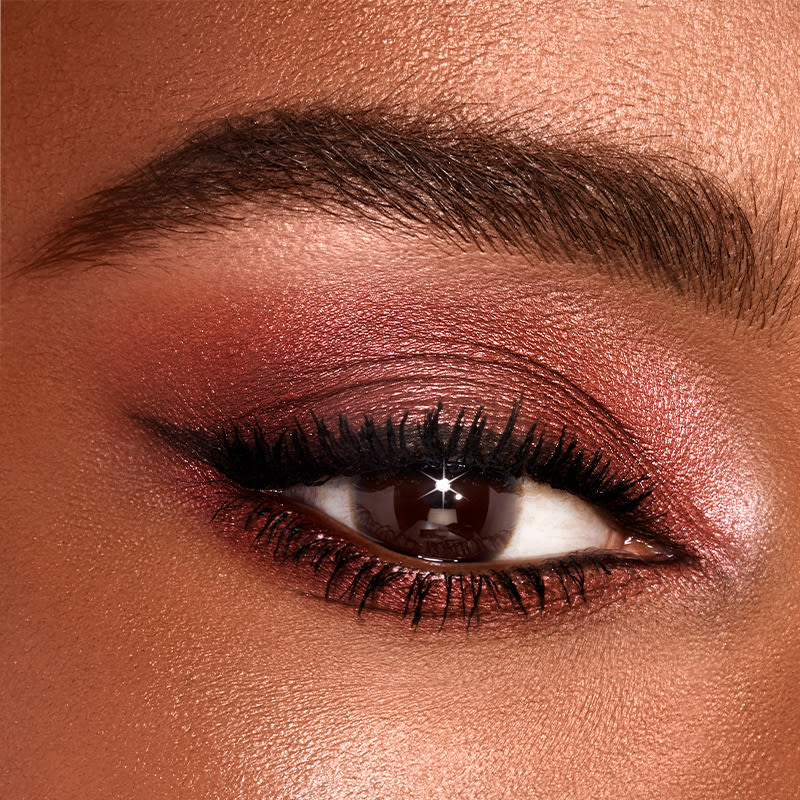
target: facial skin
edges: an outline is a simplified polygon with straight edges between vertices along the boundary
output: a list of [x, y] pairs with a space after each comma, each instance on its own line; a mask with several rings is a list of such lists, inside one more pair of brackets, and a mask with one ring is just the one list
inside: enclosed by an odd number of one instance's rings
[[[800, 285], [796, 248], [800, 202], [800, 18], [792, 4], [352, 3], [7, 3], [3, 4], [3, 345], [0, 435], [2, 450], [4, 795], [19, 797], [282, 797], [791, 798], [800, 782], [800, 549], [797, 538], [800, 462], [800, 320], [790, 303]], [[446, 398], [446, 413], [483, 406], [498, 425], [522, 393], [530, 411], [555, 414], [564, 393], [534, 380], [531, 364], [560, 375], [607, 408], [652, 468], [659, 501], [702, 567], [676, 577], [653, 571], [636, 592], [622, 588], [596, 604], [471, 628], [422, 625], [325, 601], [226, 540], [187, 460], [132, 421], [136, 414], [197, 428], [254, 412], [277, 432], [308, 412], [417, 416]], [[748, 213], [770, 313], [737, 315], [692, 295], [621, 277], [588, 259], [554, 260], [458, 242], [341, 213], [272, 214], [259, 207], [208, 235], [168, 233], [148, 248], [135, 244], [86, 263], [17, 274], [79, 203], [219, 117], [285, 106], [402, 109], [407, 116], [443, 108], [489, 120], [519, 119], [537, 137], [599, 140], [698, 167], [728, 191]]]

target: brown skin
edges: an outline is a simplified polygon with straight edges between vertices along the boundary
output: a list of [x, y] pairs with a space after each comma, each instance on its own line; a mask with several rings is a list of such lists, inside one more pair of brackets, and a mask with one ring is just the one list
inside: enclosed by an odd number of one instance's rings
[[[800, 784], [800, 550], [797, 546], [800, 460], [796, 399], [800, 393], [800, 316], [773, 336], [702, 314], [693, 304], [569, 269], [555, 279], [544, 266], [526, 283], [515, 280], [512, 257], [464, 255], [456, 278], [445, 256], [377, 237], [364, 225], [345, 232], [320, 219], [286, 242], [286, 230], [270, 223], [207, 245], [168, 244], [156, 255], [132, 256], [125, 271], [97, 270], [70, 277], [5, 280], [0, 442], [3, 454], [3, 794], [12, 797], [284, 797], [791, 798]], [[344, 307], [363, 306], [367, 329], [352, 328], [353, 341], [367, 341], [382, 312], [357, 293], [370, 279], [396, 297], [408, 284], [406, 269], [430, 279], [431, 263], [455, 313], [479, 275], [486, 282], [486, 308], [517, 308], [525, 296], [528, 315], [509, 313], [495, 329], [530, 353], [550, 352], [569, 373], [571, 344], [584, 326], [595, 331], [597, 350], [634, 366], [672, 357], [676, 367], [648, 373], [629, 404], [635, 425], [636, 394], [663, 399], [652, 437], [666, 443], [686, 423], [688, 493], [707, 518], [731, 535], [721, 575], [622, 598], [597, 614], [474, 634], [409, 630], [296, 594], [222, 542], [182, 504], [168, 457], [123, 416], [133, 402], [153, 402], [152, 383], [169, 386], [156, 400], [174, 408], [190, 394], [180, 355], [226, 336], [224, 293], [237, 309], [237, 331], [258, 329], [257, 306], [274, 302], [279, 289], [333, 282]], [[3, 7], [3, 251], [9, 273], [80, 199], [189, 133], [198, 122], [274, 99], [476, 104], [504, 115], [533, 111], [559, 131], [591, 130], [683, 154], [764, 207], [783, 189], [786, 220], [800, 207], [800, 184], [792, 173], [800, 155], [800, 21], [793, 5], [697, 4], [699, 9], [571, 4], [358, 3], [191, 4], [6, 3]], [[443, 359], [424, 368], [441, 395], [486, 403]], [[477, 314], [452, 328], [467, 348], [487, 335]], [[570, 285], [578, 299], [549, 313], [544, 291]], [[282, 267], [262, 271], [259, 257], [281, 247]], [[675, 383], [696, 392], [700, 407], [684, 407]], [[437, 294], [415, 299], [436, 314]], [[488, 370], [486, 396], [503, 384]], [[186, 322], [192, 305], [204, 323]]]

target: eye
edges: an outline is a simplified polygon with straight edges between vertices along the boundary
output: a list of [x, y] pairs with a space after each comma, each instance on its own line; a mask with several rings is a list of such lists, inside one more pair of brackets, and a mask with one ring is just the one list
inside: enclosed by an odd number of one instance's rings
[[519, 407], [515, 405], [504, 428], [492, 430], [480, 408], [469, 424], [462, 409], [453, 422], [440, 422], [441, 404], [418, 421], [363, 418], [358, 428], [342, 416], [334, 429], [312, 414], [311, 423], [268, 435], [257, 421], [239, 419], [222, 428], [187, 429], [151, 420], [140, 420], [199, 471], [198, 503], [209, 512], [213, 526], [227, 538], [243, 544], [277, 578], [298, 591], [331, 602], [410, 619], [413, 627], [432, 619], [440, 626], [459, 618], [470, 626], [485, 618], [573, 612], [654, 586], [655, 575], [693, 564], [693, 556], [674, 542], [662, 523], [657, 487], [649, 476], [636, 468], [635, 448], [603, 443], [595, 432], [606, 423], [599, 419], [575, 431], [536, 422], [528, 427], [518, 426]]
[[488, 478], [446, 463], [435, 472], [431, 467], [408, 470], [400, 474], [331, 479], [318, 486], [295, 486], [282, 491], [282, 495], [324, 515], [366, 539], [403, 555], [434, 562], [522, 562], [586, 550], [613, 551], [644, 555], [658, 552], [657, 546], [626, 532], [605, 513], [575, 495], [526, 478]]

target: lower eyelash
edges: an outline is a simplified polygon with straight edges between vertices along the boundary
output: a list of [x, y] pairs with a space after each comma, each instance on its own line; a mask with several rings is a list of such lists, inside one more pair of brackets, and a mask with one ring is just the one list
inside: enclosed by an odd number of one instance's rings
[[[567, 610], [579, 605], [590, 607], [589, 601], [613, 583], [622, 584], [634, 581], [636, 570], [652, 572], [653, 560], [616, 554], [584, 552], [548, 559], [540, 563], [466, 572], [433, 571], [391, 562], [325, 530], [303, 515], [276, 502], [262, 500], [256, 506], [229, 502], [216, 515], [233, 513], [244, 530], [250, 549], [285, 568], [291, 564], [299, 574], [298, 590], [354, 608], [360, 616], [369, 611], [390, 612], [408, 620], [413, 629], [430, 620], [441, 629], [448, 623], [459, 623], [468, 628], [510, 613], [523, 617]], [[679, 561], [666, 556], [661, 563]]]

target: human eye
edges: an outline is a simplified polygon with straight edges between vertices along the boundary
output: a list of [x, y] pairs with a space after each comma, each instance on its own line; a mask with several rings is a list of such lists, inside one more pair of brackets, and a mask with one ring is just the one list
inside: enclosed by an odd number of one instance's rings
[[483, 620], [542, 617], [601, 605], [623, 585], [631, 592], [645, 587], [658, 571], [679, 569], [692, 559], [690, 553], [670, 537], [653, 478], [631, 459], [627, 463], [580, 430], [539, 420], [522, 425], [519, 402], [500, 426], [483, 412], [447, 414], [441, 403], [413, 421], [408, 414], [377, 420], [369, 415], [354, 421], [343, 415], [330, 422], [311, 413], [309, 419], [271, 434], [257, 419], [245, 418], [197, 431], [150, 421], [147, 425], [206, 474], [206, 507], [223, 535], [244, 544], [294, 588], [324, 600], [354, 607], [359, 614], [381, 612], [408, 620], [415, 627], [424, 622], [476, 625]]

